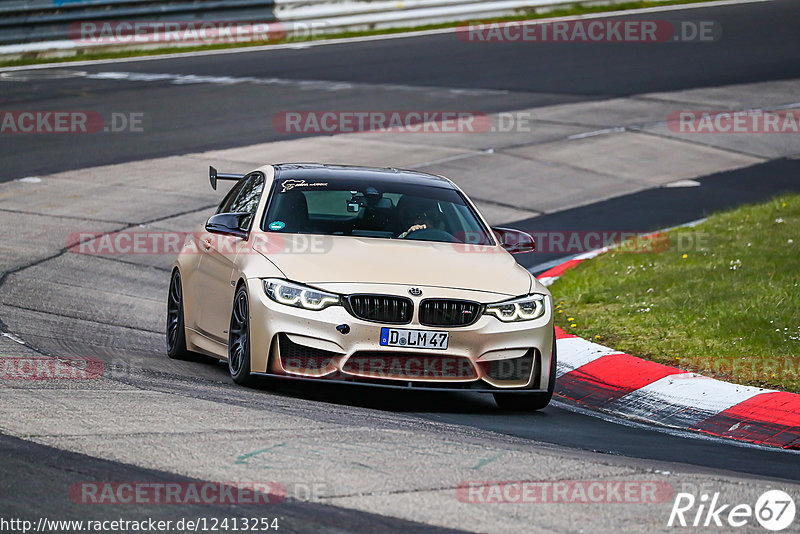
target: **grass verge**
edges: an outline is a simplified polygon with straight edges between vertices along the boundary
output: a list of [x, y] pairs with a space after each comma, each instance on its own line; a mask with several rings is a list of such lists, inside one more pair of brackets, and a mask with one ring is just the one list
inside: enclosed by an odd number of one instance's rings
[[90, 49], [78, 50], [75, 55], [66, 57], [38, 57], [35, 52], [29, 57], [11, 60], [0, 60], [0, 68], [6, 67], [68, 62], [136, 57], [237, 48], [244, 48], [274, 44], [295, 43], [377, 35], [384, 35], [455, 27], [468, 23], [483, 23], [516, 21], [600, 13], [614, 11], [622, 11], [669, 5], [678, 5], [704, 3], [717, 0], [661, 0], [657, 1], [635, 1], [616, 4], [592, 5], [575, 5], [568, 7], [542, 11], [534, 8], [519, 16], [446, 23], [405, 28], [394, 28], [355, 32], [344, 32], [319, 36], [313, 36], [290, 38], [277, 42], [260, 42], [220, 44], [180, 47], [170, 47], [142, 50], [133, 49], [117, 51], [91, 52]]
[[800, 196], [787, 194], [762, 204], [742, 207], [715, 215], [696, 227], [668, 231], [669, 245], [661, 252], [641, 253], [609, 252], [582, 263], [555, 282], [551, 288], [557, 306], [556, 323], [569, 332], [633, 355], [733, 382], [800, 392]]

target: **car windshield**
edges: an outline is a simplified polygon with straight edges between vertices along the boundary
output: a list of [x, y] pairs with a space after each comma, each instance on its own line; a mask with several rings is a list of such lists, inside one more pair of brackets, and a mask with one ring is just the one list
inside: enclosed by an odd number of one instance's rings
[[262, 230], [271, 232], [350, 236], [374, 238], [420, 240], [426, 241], [490, 245], [494, 242], [485, 226], [459, 192], [453, 189], [393, 182], [355, 181], [318, 182], [313, 180], [280, 179], [273, 188], [268, 210], [262, 224]]

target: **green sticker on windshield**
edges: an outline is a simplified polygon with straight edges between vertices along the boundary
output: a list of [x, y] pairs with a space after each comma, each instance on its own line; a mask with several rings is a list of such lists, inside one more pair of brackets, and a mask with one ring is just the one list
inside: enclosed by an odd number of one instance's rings
[[282, 221], [275, 221], [271, 223], [268, 226], [270, 230], [281, 230], [285, 228], [285, 223]]

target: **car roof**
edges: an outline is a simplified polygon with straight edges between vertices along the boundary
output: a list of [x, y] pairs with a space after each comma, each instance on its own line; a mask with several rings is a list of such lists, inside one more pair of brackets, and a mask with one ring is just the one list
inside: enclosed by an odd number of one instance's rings
[[338, 180], [350, 182], [365, 181], [363, 182], [381, 181], [386, 182], [391, 181], [414, 185], [420, 185], [452, 189], [457, 189], [448, 179], [440, 176], [414, 171], [391, 168], [384, 168], [338, 165], [330, 165], [314, 163], [285, 163], [274, 165], [276, 180], [294, 179], [319, 180], [334, 182]]

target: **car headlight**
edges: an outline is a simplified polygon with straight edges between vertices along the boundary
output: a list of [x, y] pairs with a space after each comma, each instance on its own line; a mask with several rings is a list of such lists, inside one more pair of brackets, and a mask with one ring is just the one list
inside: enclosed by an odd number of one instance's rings
[[286, 305], [311, 310], [321, 310], [327, 307], [340, 304], [340, 297], [336, 295], [280, 279], [264, 279], [263, 284], [264, 290], [268, 297], [274, 301]]
[[539, 318], [545, 314], [546, 308], [546, 296], [542, 294], [535, 294], [493, 304], [486, 305], [484, 314], [493, 315], [504, 322], [513, 322], [531, 320]]

